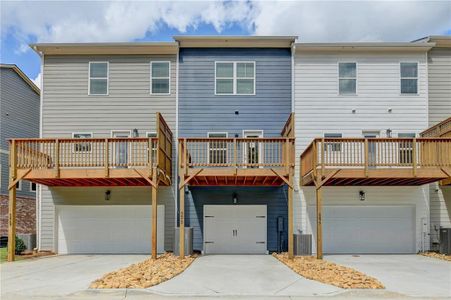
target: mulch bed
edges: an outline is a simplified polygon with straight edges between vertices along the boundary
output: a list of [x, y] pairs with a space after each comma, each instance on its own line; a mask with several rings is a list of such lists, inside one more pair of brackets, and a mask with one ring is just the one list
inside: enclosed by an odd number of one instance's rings
[[155, 260], [149, 258], [144, 261], [116, 271], [107, 274], [91, 283], [90, 288], [96, 289], [115, 288], [147, 288], [161, 283], [170, 279], [183, 272], [194, 260], [197, 256], [189, 256], [182, 259], [170, 253], [162, 254]]
[[447, 261], [451, 261], [451, 255], [442, 254], [435, 252], [421, 252], [420, 255], [430, 257]]
[[290, 260], [287, 253], [278, 254], [274, 253], [273, 256], [285, 264], [295, 272], [300, 275], [306, 278], [346, 289], [384, 289], [385, 287], [376, 279], [354, 269], [346, 267], [310, 256], [296, 256], [294, 259]]

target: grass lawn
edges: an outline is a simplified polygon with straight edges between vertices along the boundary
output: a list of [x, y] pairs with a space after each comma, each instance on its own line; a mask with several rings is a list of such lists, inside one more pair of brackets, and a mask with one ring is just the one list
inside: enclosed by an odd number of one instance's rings
[[[3, 263], [7, 261], [7, 247], [2, 247], [4, 248], [0, 248], [0, 263]], [[16, 255], [16, 261], [21, 260], [24, 258], [18, 255]]]

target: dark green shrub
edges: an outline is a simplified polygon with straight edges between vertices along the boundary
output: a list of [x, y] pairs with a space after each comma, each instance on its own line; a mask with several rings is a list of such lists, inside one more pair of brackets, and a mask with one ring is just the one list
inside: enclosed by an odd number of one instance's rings
[[15, 253], [16, 255], [20, 255], [21, 253], [27, 249], [27, 248], [23, 240], [20, 238], [16, 236], [15, 239]]

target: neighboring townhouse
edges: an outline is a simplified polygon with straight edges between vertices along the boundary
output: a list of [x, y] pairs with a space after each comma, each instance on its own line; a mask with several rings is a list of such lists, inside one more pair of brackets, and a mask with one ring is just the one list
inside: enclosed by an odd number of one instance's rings
[[[413, 253], [429, 249], [430, 210], [427, 183], [447, 177], [435, 160], [435, 144], [415, 139], [428, 125], [428, 52], [435, 44], [429, 43], [296, 43], [295, 72], [296, 155], [301, 155], [301, 168], [295, 174], [300, 174], [302, 186], [295, 197], [296, 210], [295, 229], [316, 235], [317, 226], [322, 229], [323, 253]], [[318, 215], [316, 209], [318, 202], [321, 209], [319, 216], [320, 225], [317, 225]], [[318, 187], [323, 184], [315, 199], [315, 183]]]
[[290, 191], [286, 184], [294, 176], [289, 176], [294, 153], [290, 130], [284, 130], [284, 125], [290, 126], [292, 95], [291, 70], [291, 48], [295, 37], [196, 37], [182, 36], [174, 38], [180, 45], [179, 63], [178, 126], [181, 184], [179, 213], [186, 227], [193, 227], [193, 249], [208, 254], [218, 253], [243, 254], [256, 253], [260, 254], [275, 251], [287, 251], [289, 231]]
[[[435, 128], [423, 133], [423, 136], [446, 136], [451, 137], [451, 100], [451, 36], [432, 36], [415, 41], [416, 43], [425, 42], [434, 43], [435, 45], [428, 53], [428, 91], [429, 97], [428, 116], [429, 118], [428, 125]], [[440, 242], [440, 227], [451, 228], [451, 188], [448, 181], [448, 185], [443, 185], [436, 183], [430, 185], [430, 206], [431, 245], [433, 249], [438, 249]]]
[[173, 130], [176, 122], [176, 60], [178, 48], [175, 42], [156, 43], [47, 44], [31, 45], [42, 57], [42, 124], [41, 141], [16, 141], [16, 176], [42, 183], [38, 197], [39, 201], [38, 216], [38, 248], [62, 254], [95, 253], [150, 253], [152, 244], [152, 254], [172, 249], [172, 241], [175, 219], [175, 196], [173, 188], [172, 159]]
[[[1, 114], [0, 123], [0, 195], [1, 199], [0, 228], [0, 236], [6, 236], [8, 228], [8, 196], [9, 174], [9, 149], [8, 140], [12, 138], [35, 137], [39, 137], [40, 90], [15, 64], [0, 64], [0, 110]], [[36, 184], [25, 181], [19, 181], [17, 184], [17, 233], [22, 234], [36, 234]]]

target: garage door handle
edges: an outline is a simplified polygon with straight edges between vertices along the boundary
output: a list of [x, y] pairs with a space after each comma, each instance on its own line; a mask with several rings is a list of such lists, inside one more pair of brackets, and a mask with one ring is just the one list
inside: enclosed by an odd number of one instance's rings
[[258, 241], [255, 243], [260, 244], [265, 244], [267, 242], [262, 241]]
[[266, 216], [256, 216], [256, 218], [266, 218]]
[[215, 242], [211, 241], [206, 241], [203, 243], [208, 244], [212, 244]]
[[214, 218], [214, 216], [210, 216], [206, 215], [205, 218]]

